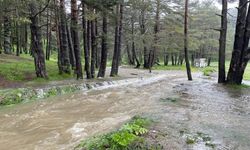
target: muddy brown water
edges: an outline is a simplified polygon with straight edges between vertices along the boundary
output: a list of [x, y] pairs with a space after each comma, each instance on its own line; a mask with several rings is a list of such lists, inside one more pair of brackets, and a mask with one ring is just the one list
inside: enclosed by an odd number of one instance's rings
[[[184, 138], [180, 135], [180, 131], [186, 130], [191, 134], [201, 132], [209, 135], [216, 145], [216, 149], [222, 149], [229, 150], [233, 149], [246, 150], [250, 150], [250, 93], [249, 89], [233, 89], [218, 85], [212, 79], [204, 79], [199, 73], [195, 74], [195, 81], [191, 82], [186, 81], [185, 72], [177, 71], [162, 71], [146, 77], [142, 78], [145, 74], [141, 70], [141, 76], [134, 79], [129, 79], [120, 84], [103, 87], [89, 91], [75, 93], [62, 96], [19, 105], [12, 107], [8, 107], [0, 108], [0, 150], [65, 150], [72, 149], [83, 139], [96, 135], [106, 133], [115, 129], [135, 115], [144, 115], [154, 118], [157, 122], [156, 129], [165, 134], [165, 136], [159, 140], [165, 149], [192, 149], [196, 150], [211, 149], [202, 143], [197, 143], [193, 145], [187, 145]], [[163, 101], [168, 98], [175, 98], [177, 101]]]

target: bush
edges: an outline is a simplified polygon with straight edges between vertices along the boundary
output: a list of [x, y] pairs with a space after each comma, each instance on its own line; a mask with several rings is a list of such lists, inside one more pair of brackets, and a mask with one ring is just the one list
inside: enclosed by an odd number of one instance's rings
[[129, 122], [124, 125], [118, 130], [114, 132], [104, 135], [96, 137], [94, 137], [88, 140], [83, 142], [74, 149], [78, 149], [95, 150], [124, 150], [131, 149], [132, 145], [137, 141], [141, 142], [143, 140], [142, 136], [148, 133], [148, 129], [146, 128], [150, 125], [151, 121], [148, 119], [139, 117], [135, 117]]

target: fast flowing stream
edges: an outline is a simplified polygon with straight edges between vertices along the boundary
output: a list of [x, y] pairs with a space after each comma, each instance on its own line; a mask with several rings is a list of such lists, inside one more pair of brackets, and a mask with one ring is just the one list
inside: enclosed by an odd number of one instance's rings
[[180, 135], [180, 131], [185, 130], [191, 134], [201, 132], [210, 135], [216, 145], [216, 149], [233, 149], [246, 150], [250, 149], [250, 95], [249, 89], [234, 89], [216, 85], [213, 80], [203, 79], [197, 73], [195, 76], [195, 81], [191, 82], [186, 81], [185, 72], [159, 72], [150, 77], [127, 80], [129, 84], [124, 84], [104, 87], [88, 91], [75, 93], [66, 95], [10, 107], [0, 108], [0, 149], [3, 150], [65, 150], [72, 149], [82, 140], [97, 134], [105, 133], [115, 129], [135, 115], [146, 115], [155, 118], [158, 122], [157, 128], [166, 135], [160, 142], [167, 149], [210, 149], [203, 144], [199, 143], [191, 145], [187, 145], [184, 138]]

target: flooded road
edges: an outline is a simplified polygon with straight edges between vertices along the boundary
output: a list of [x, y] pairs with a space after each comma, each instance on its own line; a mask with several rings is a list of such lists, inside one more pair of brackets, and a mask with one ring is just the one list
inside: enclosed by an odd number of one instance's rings
[[[249, 89], [234, 89], [216, 85], [214, 81], [209, 79], [202, 79], [201, 75], [195, 73], [195, 82], [190, 82], [186, 81], [185, 72], [179, 71], [165, 71], [157, 72], [144, 78], [145, 72], [142, 70], [136, 78], [125, 80], [116, 85], [102, 87], [88, 91], [71, 94], [19, 105], [12, 107], [0, 109], [0, 150], [65, 150], [72, 149], [82, 140], [97, 134], [105, 133], [115, 129], [123, 123], [136, 115], [145, 115], [151, 117], [158, 121], [156, 128], [167, 135], [160, 141], [165, 149], [210, 149], [202, 143], [198, 143], [191, 146], [186, 144], [186, 139], [180, 135], [180, 131], [186, 130], [189, 134], [200, 132], [210, 135], [216, 145], [216, 149], [229, 149], [250, 150], [250, 94]], [[168, 101], [174, 98], [174, 101]]]

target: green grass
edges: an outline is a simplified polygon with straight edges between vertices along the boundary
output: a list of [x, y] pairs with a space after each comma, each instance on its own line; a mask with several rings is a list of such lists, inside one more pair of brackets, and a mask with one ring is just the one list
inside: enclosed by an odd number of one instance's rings
[[[20, 57], [10, 56], [1, 54], [0, 57], [0, 76], [5, 78], [6, 80], [13, 81], [25, 81], [25, 82], [29, 81], [37, 83], [41, 83], [51, 81], [62, 80], [66, 79], [73, 78], [73, 75], [69, 75], [65, 74], [63, 75], [59, 75], [58, 70], [56, 55], [52, 55], [50, 61], [46, 61], [46, 66], [49, 78], [48, 80], [39, 78], [36, 78], [34, 64], [33, 58], [29, 55], [22, 54]], [[211, 62], [211, 67], [205, 68], [197, 68], [193, 67], [191, 68], [193, 72], [195, 72], [200, 71], [204, 73], [204, 75], [208, 76], [212, 73], [218, 70], [218, 63], [214, 62], [212, 64]], [[184, 71], [186, 70], [185, 65], [179, 66], [174, 66], [170, 65], [165, 67], [162, 63], [160, 66], [156, 66], [152, 68], [155, 70], [180, 70]], [[244, 78], [246, 80], [250, 80], [250, 66], [248, 66], [245, 73]], [[229, 67], [229, 61], [227, 61], [226, 64], [227, 71]], [[111, 65], [111, 61], [108, 61], [107, 66], [110, 67]]]
[[[185, 71], [186, 69], [185, 65], [179, 66], [171, 66], [173, 65], [164, 66], [162, 63], [159, 67], [159, 65], [153, 67], [153, 70], [180, 70]], [[191, 67], [192, 71], [196, 72], [197, 71], [200, 69], [193, 67], [192, 68]]]
[[51, 61], [46, 61], [46, 68], [48, 73], [49, 79], [49, 80], [38, 78], [36, 78], [34, 64], [33, 58], [31, 56], [22, 54], [19, 59], [19, 57], [4, 55], [0, 55], [0, 76], [4, 77], [6, 80], [15, 81], [25, 81], [44, 82], [57, 80], [61, 80], [74, 77], [72, 76], [74, 75], [59, 75], [58, 70], [57, 61], [54, 59], [49, 60]]
[[207, 68], [203, 68], [202, 71], [205, 76], [209, 76], [213, 73], [217, 71], [214, 67], [205, 67]]
[[[196, 72], [199, 71], [204, 72], [202, 73], [206, 76], [210, 76], [212, 72], [213, 73], [218, 71], [218, 62], [212, 62], [210, 66], [211, 67], [201, 68], [191, 67], [192, 72]], [[179, 66], [173, 66], [171, 65], [165, 66], [162, 64], [159, 66], [154, 66], [153, 69], [156, 70], [180, 70], [185, 71], [186, 69], [185, 65]], [[246, 69], [244, 76], [244, 80], [250, 80], [250, 64], [249, 64]], [[226, 61], [226, 71], [228, 71], [230, 63], [230, 61]]]
[[79, 149], [94, 150], [122, 150], [128, 150], [139, 149], [140, 148], [142, 150], [147, 148], [142, 146], [138, 146], [138, 143], [144, 143], [144, 145], [147, 145], [149, 149], [150, 145], [145, 144], [143, 139], [143, 135], [147, 134], [149, 130], [148, 128], [152, 122], [152, 121], [146, 118], [138, 117], [139, 116], [135, 117], [129, 122], [122, 126], [119, 130], [103, 135], [91, 138], [83, 142], [74, 149], [79, 150]]
[[250, 88], [250, 86], [245, 84], [238, 85], [234, 84], [228, 84], [226, 85], [228, 88], [235, 89], [246, 89]]

